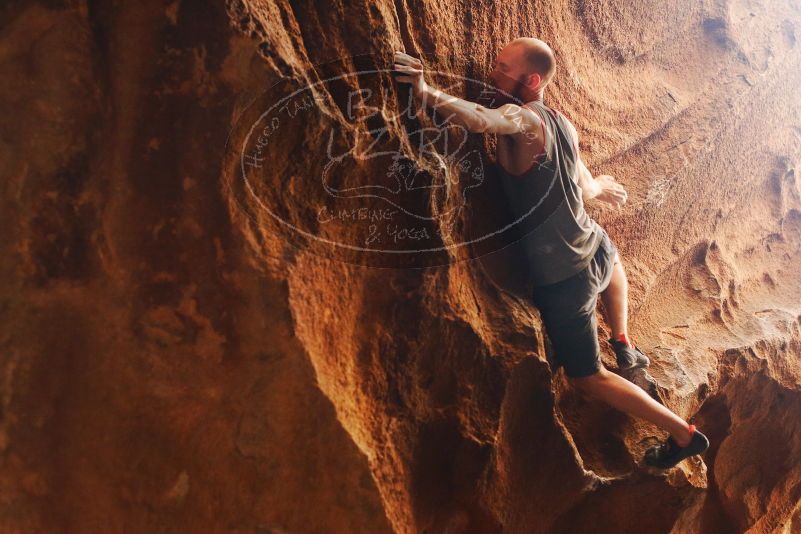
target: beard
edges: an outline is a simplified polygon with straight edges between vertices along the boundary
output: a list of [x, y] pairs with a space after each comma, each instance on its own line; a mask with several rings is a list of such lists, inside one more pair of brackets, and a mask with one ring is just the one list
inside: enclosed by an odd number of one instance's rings
[[523, 96], [523, 91], [525, 87], [525, 83], [526, 75], [521, 75], [516, 79], [512, 88], [510, 91], [504, 91], [497, 87], [493, 86], [492, 102], [498, 107], [508, 103], [511, 103], [520, 105], [525, 103]]

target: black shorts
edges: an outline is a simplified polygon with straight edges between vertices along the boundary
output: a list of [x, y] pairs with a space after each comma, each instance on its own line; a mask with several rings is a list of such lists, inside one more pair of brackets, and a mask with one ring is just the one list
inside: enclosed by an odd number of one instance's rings
[[613, 266], [617, 249], [603, 228], [603, 237], [591, 261], [585, 269], [567, 279], [552, 284], [534, 287], [532, 299], [539, 310], [546, 333], [551, 345], [556, 364], [554, 370], [563, 365], [567, 377], [585, 377], [595, 373], [601, 368], [600, 349], [597, 330], [596, 306], [598, 294], [606, 289], [611, 279]]

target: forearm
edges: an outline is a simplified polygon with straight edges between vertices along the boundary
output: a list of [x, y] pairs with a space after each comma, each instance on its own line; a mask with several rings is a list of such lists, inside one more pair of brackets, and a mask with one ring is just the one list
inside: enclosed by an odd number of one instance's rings
[[461, 126], [474, 133], [484, 132], [489, 125], [484, 113], [485, 108], [479, 104], [450, 95], [428, 85], [425, 90], [418, 98], [418, 102], [423, 109], [429, 107], [447, 119], [448, 122]]
[[602, 190], [601, 186], [594, 178], [590, 178], [582, 187], [582, 196], [584, 201], [588, 200], [593, 199], [597, 197], [601, 194]]
[[584, 201], [592, 199], [600, 195], [603, 189], [600, 183], [594, 178], [581, 159], [578, 160], [579, 183], [582, 190], [582, 197]]

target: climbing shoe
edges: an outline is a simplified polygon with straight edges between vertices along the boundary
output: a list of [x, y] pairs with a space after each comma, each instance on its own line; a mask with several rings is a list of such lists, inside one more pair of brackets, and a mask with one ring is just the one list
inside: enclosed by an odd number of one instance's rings
[[695, 429], [694, 424], [689, 426], [692, 435], [690, 443], [685, 447], [680, 447], [671, 436], [667, 438], [665, 443], [649, 449], [645, 452], [645, 463], [650, 466], [662, 469], [667, 469], [673, 467], [686, 458], [703, 453], [709, 446], [709, 442], [707, 437], [699, 431]]
[[630, 347], [624, 334], [620, 334], [617, 339], [611, 338], [607, 339], [616, 355], [617, 364], [620, 371], [630, 371], [635, 369], [648, 367], [651, 364], [649, 358], [632, 343]]

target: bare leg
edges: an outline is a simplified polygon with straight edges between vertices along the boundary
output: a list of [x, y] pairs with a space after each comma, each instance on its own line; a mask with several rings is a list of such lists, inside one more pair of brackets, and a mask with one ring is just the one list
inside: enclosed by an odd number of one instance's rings
[[[655, 400], [641, 388], [618, 375], [607, 370], [602, 364], [598, 372], [588, 377], [568, 378], [576, 388], [592, 397], [599, 399], [626, 413], [646, 420], [669, 432], [680, 447], [688, 445], [692, 436], [687, 422], [663, 405]], [[618, 254], [615, 254], [612, 277], [607, 287], [601, 294], [604, 310], [608, 324], [612, 331], [612, 337], [616, 339], [622, 333], [628, 341], [627, 316], [628, 282], [622, 262]]]
[[612, 337], [617, 339], [619, 334], [624, 334], [626, 339], [629, 339], [627, 327], [627, 310], [628, 284], [626, 275], [622, 263], [618, 254], [615, 254], [612, 277], [606, 289], [600, 294], [607, 322], [612, 331]]
[[600, 371], [588, 377], [570, 378], [571, 383], [584, 393], [604, 401], [616, 408], [631, 415], [645, 419], [670, 433], [679, 446], [686, 446], [691, 441], [691, 435], [688, 423], [670, 410], [652, 398], [639, 387], [619, 376], [607, 370], [602, 363]]

